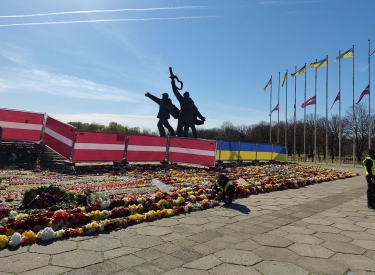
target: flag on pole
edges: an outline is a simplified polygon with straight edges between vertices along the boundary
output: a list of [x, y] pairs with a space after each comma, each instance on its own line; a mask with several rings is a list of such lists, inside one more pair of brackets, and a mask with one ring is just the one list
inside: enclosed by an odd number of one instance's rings
[[351, 49], [339, 55], [336, 59], [337, 60], [344, 58], [349, 58], [354, 56], [354, 52], [352, 47]]
[[294, 118], [296, 118], [296, 104], [294, 104]]
[[284, 85], [285, 81], [287, 78], [287, 72], [286, 72], [282, 79], [282, 88]]
[[302, 104], [301, 107], [304, 108], [310, 105], [316, 104], [316, 96], [314, 96], [312, 97]]
[[339, 91], [330, 109], [332, 109], [332, 108], [334, 105], [336, 101], [340, 100], [340, 93]]
[[274, 109], [273, 109], [269, 115], [269, 116], [275, 111], [279, 111], [279, 105], [278, 103]]
[[311, 63], [310, 66], [312, 68], [316, 68], [323, 67], [328, 65], [327, 58], [325, 58], [321, 60], [316, 62]]
[[266, 91], [267, 87], [272, 84], [272, 78], [270, 78], [270, 79], [264, 88], [264, 91]]
[[293, 77], [295, 77], [301, 74], [306, 73], [306, 65], [304, 65], [301, 69], [296, 72], [290, 75]]
[[369, 84], [363, 92], [362, 92], [358, 101], [356, 104], [359, 104], [360, 102], [364, 96], [365, 95], [370, 95], [370, 86]]

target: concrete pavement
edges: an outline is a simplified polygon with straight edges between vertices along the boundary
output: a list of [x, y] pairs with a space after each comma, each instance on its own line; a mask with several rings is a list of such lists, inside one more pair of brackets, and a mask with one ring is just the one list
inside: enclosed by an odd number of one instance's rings
[[9, 274], [117, 274], [215, 275], [234, 274], [240, 275], [325, 274], [348, 274], [352, 275], [375, 274], [375, 211], [368, 209], [366, 202], [366, 186], [363, 167], [339, 166], [330, 164], [329, 167], [361, 173], [358, 177], [313, 185], [298, 189], [291, 189], [237, 199], [232, 206], [222, 205], [213, 209], [163, 219], [93, 236], [76, 237], [50, 243], [20, 247], [14, 250], [8, 249], [0, 250], [0, 275]]

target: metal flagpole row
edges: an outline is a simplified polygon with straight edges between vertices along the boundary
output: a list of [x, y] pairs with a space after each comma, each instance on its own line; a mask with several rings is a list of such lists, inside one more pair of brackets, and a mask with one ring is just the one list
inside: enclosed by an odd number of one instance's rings
[[[368, 148], [370, 151], [371, 147], [371, 111], [370, 106], [371, 108], [371, 103], [370, 98], [371, 92], [369, 92], [368, 95]], [[370, 39], [368, 42], [368, 83], [369, 89], [371, 89], [370, 84], [370, 55], [371, 57], [370, 50], [371, 52], [370, 45]]]
[[[342, 130], [341, 112], [341, 57], [339, 60], [339, 91], [340, 95], [339, 106], [339, 164], [341, 167], [341, 148]], [[339, 50], [339, 57], [341, 54], [341, 50]]]
[[[304, 139], [303, 156], [304, 162], [306, 161], [306, 156], [305, 158], [306, 152], [306, 122], [306, 108], [304, 108], [304, 131], [303, 135]], [[306, 70], [305, 74], [304, 91], [304, 102], [306, 102], [306, 80], [307, 70]], [[306, 62], [305, 64], [305, 69], [306, 67]]]
[[326, 67], [326, 154], [325, 161], [326, 159], [326, 164], [328, 164], [328, 54], [326, 57], [327, 66]]
[[353, 63], [352, 61], [353, 66], [352, 71], [353, 69], [353, 78], [352, 95], [352, 102], [353, 106], [352, 110], [353, 114], [352, 116], [353, 130], [353, 167], [355, 167], [355, 114], [354, 97], [354, 44], [353, 47]]
[[286, 107], [285, 120], [285, 146], [287, 149], [288, 151], [288, 147], [287, 143], [288, 145], [287, 139], [288, 141], [288, 121], [287, 112], [288, 106], [287, 102], [288, 98], [288, 88], [287, 90], [288, 82], [288, 70], [286, 70], [286, 80], [285, 78], [286, 84], [285, 82], [286, 86], [286, 105], [285, 109]]
[[[280, 73], [279, 71], [278, 91], [278, 101], [277, 105], [278, 104], [277, 106], [280, 108], [279, 106], [280, 96]], [[279, 144], [279, 110], [277, 110], [278, 112], [278, 118], [277, 133], [277, 144]]]
[[[315, 99], [316, 101], [315, 106], [314, 123], [314, 162], [316, 165], [316, 151], [317, 153], [316, 146], [316, 141], [317, 129], [316, 114], [317, 98], [316, 99], [317, 91], [317, 68], [315, 68]], [[317, 58], [316, 61], [317, 63]]]
[[[293, 151], [294, 155], [293, 160], [296, 161], [296, 76], [295, 79], [295, 84], [294, 101], [294, 144]], [[295, 66], [295, 72], [297, 72], [297, 66]]]
[[271, 77], [271, 82], [270, 86], [271, 84], [270, 93], [270, 144], [272, 144], [272, 113], [271, 115], [272, 107], [272, 74]]

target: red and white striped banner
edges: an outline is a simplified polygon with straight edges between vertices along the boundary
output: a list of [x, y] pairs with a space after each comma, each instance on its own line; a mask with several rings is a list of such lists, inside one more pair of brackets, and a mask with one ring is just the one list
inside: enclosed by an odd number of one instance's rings
[[74, 146], [73, 161], [118, 161], [123, 160], [124, 156], [125, 148], [126, 135], [124, 134], [94, 132], [77, 131], [76, 137], [76, 141]]
[[71, 150], [73, 143], [75, 133], [76, 129], [72, 126], [64, 123], [51, 117], [48, 116], [44, 133], [43, 142], [45, 144], [63, 156], [69, 159], [70, 158]]
[[168, 157], [168, 161], [173, 162], [180, 162], [184, 163], [197, 164], [207, 166], [215, 166], [216, 148], [216, 141], [212, 140], [190, 139], [186, 138], [182, 138], [172, 137], [170, 141]]
[[2, 140], [11, 140], [34, 141], [40, 141], [41, 137], [41, 133], [43, 126], [44, 118], [44, 114], [40, 113], [27, 112], [14, 110], [0, 109], [0, 125], [2, 128]]
[[126, 156], [126, 161], [165, 161], [166, 152], [167, 146], [167, 137], [145, 136], [134, 135], [130, 135], [128, 141]]

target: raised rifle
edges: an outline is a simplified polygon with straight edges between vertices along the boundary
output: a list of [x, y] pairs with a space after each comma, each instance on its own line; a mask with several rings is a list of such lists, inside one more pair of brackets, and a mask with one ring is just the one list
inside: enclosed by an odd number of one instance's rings
[[170, 75], [170, 77], [172, 80], [175, 79], [181, 84], [181, 86], [179, 89], [176, 85], [176, 87], [178, 90], [182, 90], [183, 88], [183, 82], [179, 80], [180, 79], [176, 76], [178, 75], [174, 75], [172, 69], [172, 67], [169, 67]]

